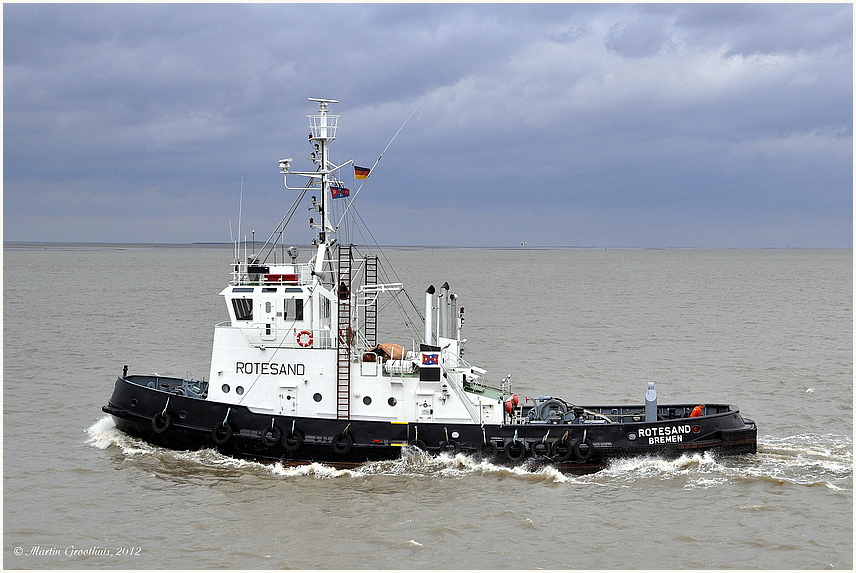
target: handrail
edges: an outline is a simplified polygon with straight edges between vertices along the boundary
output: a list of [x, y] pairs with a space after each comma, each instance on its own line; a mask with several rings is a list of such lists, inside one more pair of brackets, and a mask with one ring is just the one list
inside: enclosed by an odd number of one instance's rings
[[[464, 405], [474, 423], [480, 423], [480, 413], [476, 409], [476, 405], [471, 402], [468, 397], [462, 386], [458, 384], [454, 377], [447, 377], [448, 384], [453, 390]], [[443, 365], [441, 367], [447, 375], [451, 371]]]
[[[264, 264], [260, 263], [239, 262], [230, 264], [234, 266], [232, 273], [232, 279], [229, 284], [233, 286], [242, 285], [260, 285], [269, 284], [273, 285], [288, 284], [306, 285], [312, 283], [312, 273], [313, 265], [309, 263]], [[250, 273], [250, 267], [269, 267], [270, 273], [255, 272]], [[264, 274], [272, 274], [281, 276], [279, 280], [266, 280]], [[296, 275], [296, 282], [281, 278], [284, 275]], [[253, 279], [249, 278], [251, 274], [257, 277]]]
[[[273, 339], [262, 338], [263, 327], [258, 322], [246, 325], [233, 326], [230, 320], [216, 324], [214, 328], [233, 328], [242, 332], [248, 343], [254, 346], [263, 346], [267, 348], [306, 349], [335, 349], [335, 331], [328, 329], [315, 329], [294, 327], [278, 328], [278, 332]], [[311, 344], [309, 336], [305, 335], [300, 337], [304, 345], [299, 344], [298, 337], [303, 332], [311, 333]]]

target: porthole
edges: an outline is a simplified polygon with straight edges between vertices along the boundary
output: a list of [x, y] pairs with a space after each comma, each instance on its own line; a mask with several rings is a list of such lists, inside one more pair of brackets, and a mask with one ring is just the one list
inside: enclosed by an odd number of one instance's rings
[[230, 390], [230, 386], [227, 384], [223, 384], [221, 388], [224, 393], [228, 393]]
[[635, 441], [637, 438], [637, 434], [632, 432], [628, 434], [628, 440], [633, 441]]
[[314, 401], [316, 402], [320, 402], [322, 399], [322, 395], [319, 393], [315, 393], [313, 396]]
[[365, 405], [369, 405], [373, 402], [372, 401], [371, 397], [367, 396], [365, 396], [362, 401]]
[[241, 386], [237, 386], [235, 390], [238, 395], [242, 395], [244, 392], [244, 388]]
[[396, 398], [392, 397], [391, 396], [388, 400], [388, 402], [389, 406], [393, 406], [394, 407], [397, 403], [397, 402]]
[[131, 407], [136, 407], [138, 402], [136, 398], [133, 398], [130, 403]]
[[454, 439], [459, 439], [460, 437], [460, 435], [458, 431], [454, 431], [451, 433], [451, 437]]
[[186, 411], [182, 410], [179, 413], [179, 419], [184, 420], [186, 420], [188, 416], [188, 414]]

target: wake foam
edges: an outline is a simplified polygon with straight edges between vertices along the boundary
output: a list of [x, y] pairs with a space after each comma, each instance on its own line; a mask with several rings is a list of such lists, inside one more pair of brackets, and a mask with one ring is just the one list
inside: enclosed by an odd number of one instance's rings
[[319, 479], [359, 478], [376, 475], [423, 477], [441, 477], [459, 479], [471, 476], [490, 476], [548, 483], [586, 484], [625, 487], [651, 480], [675, 480], [684, 489], [717, 487], [725, 484], [761, 480], [808, 486], [822, 485], [833, 490], [852, 491], [853, 471], [852, 438], [829, 435], [808, 434], [779, 438], [764, 438], [759, 441], [757, 455], [716, 458], [709, 453], [684, 455], [674, 460], [647, 456], [613, 460], [600, 472], [580, 476], [563, 473], [552, 466], [533, 467], [525, 464], [511, 467], [495, 464], [477, 457], [460, 454], [429, 455], [415, 448], [403, 448], [401, 457], [393, 460], [370, 462], [353, 469], [338, 469], [319, 463], [297, 466], [286, 466], [279, 462], [264, 463], [228, 457], [212, 449], [193, 451], [177, 451], [161, 448], [127, 435], [116, 429], [110, 416], [105, 416], [85, 431], [90, 435], [87, 443], [98, 449], [118, 448], [127, 460], [159, 459], [161, 464], [168, 468], [168, 461], [181, 461], [185, 471], [238, 470], [285, 478], [312, 477]]
[[119, 448], [127, 455], [138, 455], [152, 453], [160, 449], [141, 440], [131, 437], [117, 429], [114, 424], [112, 417], [108, 415], [96, 422], [86, 430], [90, 437], [87, 442], [94, 447], [104, 450], [114, 446]]
[[822, 485], [834, 490], [843, 490], [852, 491], [853, 467], [853, 455], [852, 438], [836, 436], [829, 434], [805, 434], [779, 438], [766, 438], [759, 442], [757, 456], [761, 463], [757, 466], [764, 471], [753, 474], [760, 478], [811, 486]]

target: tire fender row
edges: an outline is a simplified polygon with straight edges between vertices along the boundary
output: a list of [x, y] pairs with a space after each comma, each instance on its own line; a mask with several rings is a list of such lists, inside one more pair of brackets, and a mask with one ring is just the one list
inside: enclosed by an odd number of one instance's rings
[[483, 454], [486, 459], [499, 459], [503, 458], [511, 462], [521, 462], [528, 457], [556, 462], [587, 462], [594, 456], [596, 449], [592, 440], [588, 438], [560, 439], [551, 441], [541, 440], [525, 440], [512, 438], [503, 442], [501, 448], [497, 443], [491, 448], [484, 446], [481, 450], [489, 454]]
[[[561, 438], [548, 441], [546, 437], [540, 440], [524, 439], [518, 438], [516, 433], [511, 439], [486, 439], [479, 448], [464, 447], [456, 440], [445, 437], [433, 448], [417, 437], [412, 444], [423, 451], [454, 454], [463, 451], [476, 454], [488, 460], [498, 460], [503, 458], [510, 462], [522, 462], [527, 456], [557, 462], [585, 462], [592, 458], [596, 450], [593, 441], [586, 436], [570, 439], [567, 434]], [[292, 421], [291, 427], [285, 430], [276, 424], [276, 419], [271, 417], [271, 424], [258, 430], [259, 439], [264, 447], [273, 449], [281, 445], [287, 452], [295, 452], [304, 445], [305, 436], [296, 426], [296, 421]], [[228, 408], [223, 421], [211, 428], [210, 436], [215, 445], [224, 446], [235, 436], [235, 429], [229, 419], [232, 408]], [[335, 454], [347, 455], [354, 448], [354, 440], [348, 423], [342, 431], [331, 438], [329, 443]], [[168, 413], [169, 398], [163, 411], [155, 414], [151, 420], [152, 431], [156, 434], [163, 434], [173, 426], [173, 417]]]
[[446, 439], [440, 441], [436, 447], [429, 447], [421, 440], [417, 440], [413, 445], [422, 450], [428, 452], [455, 454], [459, 452], [476, 454], [487, 460], [504, 460], [515, 463], [523, 462], [527, 457], [555, 462], [585, 462], [590, 460], [597, 451], [593, 441], [585, 435], [580, 438], [568, 438], [567, 433], [561, 438], [548, 441], [545, 437], [540, 440], [518, 438], [515, 431], [515, 436], [509, 439], [495, 438], [489, 440], [485, 438], [482, 445], [476, 448], [463, 446], [455, 440]]

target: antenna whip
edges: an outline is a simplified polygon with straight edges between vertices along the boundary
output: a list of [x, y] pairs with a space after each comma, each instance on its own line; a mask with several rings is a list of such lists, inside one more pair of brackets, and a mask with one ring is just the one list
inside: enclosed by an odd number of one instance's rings
[[418, 109], [428, 96], [433, 91], [432, 87], [427, 94], [423, 98], [416, 107], [407, 118], [402, 125], [394, 135], [390, 141], [384, 149], [372, 167], [372, 171], [380, 161], [387, 150], [391, 145], [394, 140], [412, 116]]
[[[399, 129], [395, 133], [390, 141], [383, 150], [380, 155], [371, 168], [369, 172], [373, 171], [395, 139], [400, 132], [405, 126], [406, 124], [433, 90], [433, 87], [428, 92], [405, 120]], [[357, 190], [351, 198], [339, 221], [336, 226], [336, 230], [340, 226], [351, 206], [365, 183], [364, 179]]]

